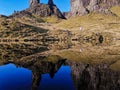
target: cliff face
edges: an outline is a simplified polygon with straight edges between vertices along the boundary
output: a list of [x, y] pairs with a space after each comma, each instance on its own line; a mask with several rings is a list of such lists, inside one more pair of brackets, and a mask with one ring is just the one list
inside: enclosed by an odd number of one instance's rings
[[65, 19], [65, 18], [61, 12], [53, 2], [53, 0], [49, 0], [48, 3], [49, 4], [43, 4], [39, 2], [41, 1], [37, 0], [30, 0], [30, 7], [27, 9], [23, 11], [15, 13], [11, 16], [16, 17], [18, 17], [27, 16], [25, 15], [29, 16], [33, 14], [35, 14], [41, 17], [44, 17], [54, 15], [58, 17], [58, 18], [62, 18]]
[[88, 13], [91, 12], [106, 13], [111, 13], [109, 10], [109, 8], [116, 5], [120, 5], [120, 0], [71, 0], [70, 4], [71, 2], [71, 9], [68, 15], [69, 16], [83, 15]]
[[54, 5], [38, 4], [37, 6], [28, 8], [26, 11], [31, 13], [34, 14], [38, 15], [42, 17], [44, 17], [54, 15], [60, 18], [64, 18], [64, 17], [58, 8]]

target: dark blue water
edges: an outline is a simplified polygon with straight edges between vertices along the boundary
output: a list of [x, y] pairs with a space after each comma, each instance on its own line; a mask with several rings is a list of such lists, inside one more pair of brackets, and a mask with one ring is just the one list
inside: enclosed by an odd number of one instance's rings
[[[15, 66], [17, 65], [12, 64], [8, 64], [6, 65], [0, 66], [0, 90], [31, 90], [33, 88], [32, 83], [34, 83], [32, 79], [32, 71], [26, 68], [20, 67]], [[39, 81], [39, 85], [37, 87], [38, 90], [75, 90], [74, 87], [74, 86], [71, 75], [71, 70], [69, 66], [61, 66], [60, 68], [55, 74], [53, 78], [51, 78], [49, 74], [41, 74], [41, 77]]]
[[[23, 62], [23, 67], [19, 67], [14, 64], [8, 64], [0, 66], [0, 90], [120, 90], [120, 73], [119, 71], [115, 71], [108, 68], [107, 64], [99, 65], [95, 66], [90, 66], [89, 64], [73, 63], [69, 63], [70, 66], [66, 66], [60, 63], [61, 62], [57, 63], [43, 62], [41, 60], [41, 64], [40, 62], [36, 64], [28, 65], [27, 63], [26, 66]], [[28, 68], [23, 68], [26, 67]], [[104, 65], [104, 68], [103, 66]], [[101, 67], [102, 66], [102, 69]]]

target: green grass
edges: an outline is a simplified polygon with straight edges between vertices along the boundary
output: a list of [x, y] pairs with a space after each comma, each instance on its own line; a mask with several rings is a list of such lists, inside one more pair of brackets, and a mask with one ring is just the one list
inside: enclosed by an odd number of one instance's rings
[[[56, 24], [56, 26], [61, 28], [63, 29], [67, 29], [71, 31], [76, 35], [79, 34], [83, 36], [91, 36], [93, 32], [94, 33], [112, 33], [112, 35], [116, 36], [116, 34], [120, 32], [120, 17], [118, 17], [113, 15], [101, 14], [91, 13], [83, 16], [79, 16], [70, 18], [67, 20], [62, 20], [60, 23]], [[82, 31], [80, 31], [80, 27], [82, 27]], [[110, 36], [111, 38], [111, 35]]]
[[43, 18], [44, 21], [50, 23], [54, 24], [55, 23], [59, 23], [62, 19], [59, 18], [53, 15], [52, 16], [46, 17]]
[[56, 61], [64, 59], [57, 55], [51, 55], [43, 59], [43, 61]]
[[86, 28], [89, 28], [93, 26], [95, 28], [98, 24], [100, 26], [104, 26], [104, 28], [106, 24], [111, 23], [117, 23], [118, 21], [119, 19], [120, 21], [120, 18], [114, 16], [103, 14], [89, 13], [91, 14], [86, 14], [88, 15], [74, 17], [67, 20], [64, 20], [58, 24], [60, 26], [64, 28], [71, 28], [69, 29], [78, 27], [82, 26]]

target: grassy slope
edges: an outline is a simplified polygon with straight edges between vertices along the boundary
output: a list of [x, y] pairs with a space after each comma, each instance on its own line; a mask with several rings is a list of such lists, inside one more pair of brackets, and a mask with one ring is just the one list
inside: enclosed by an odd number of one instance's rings
[[[61, 27], [61, 28], [70, 30], [74, 32], [75, 34], [82, 33], [86, 35], [92, 33], [100, 33], [107, 32], [114, 33], [115, 36], [120, 33], [120, 17], [110, 15], [100, 14], [90, 13], [90, 14], [82, 16], [74, 17], [67, 20], [64, 20], [56, 25], [57, 27]], [[80, 31], [80, 27], [82, 27], [82, 31]]]
[[[22, 17], [20, 22], [20, 19], [11, 19], [0, 17], [0, 37], [3, 38], [26, 38], [33, 37], [34, 38], [38, 37], [41, 38], [38, 36], [42, 36], [42, 34], [46, 33], [48, 30], [38, 27], [37, 26], [33, 24], [32, 26], [32, 23], [35, 21], [31, 22], [32, 20], [31, 21], [29, 17], [29, 21], [27, 17], [23, 20], [24, 16], [23, 19]], [[27, 23], [30, 22], [31, 24]]]

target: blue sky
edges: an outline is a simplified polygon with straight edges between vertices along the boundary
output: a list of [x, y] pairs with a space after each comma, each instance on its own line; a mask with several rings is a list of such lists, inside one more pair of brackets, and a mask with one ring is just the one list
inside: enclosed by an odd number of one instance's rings
[[[19, 11], [24, 10], [24, 9], [29, 7], [29, 0], [0, 0], [0, 14], [7, 15], [9, 15], [13, 13], [15, 11], [13, 10]], [[62, 12], [64, 12], [69, 11], [70, 7], [70, 0], [53, 0], [54, 2]], [[49, 1], [47, 0], [40, 0], [42, 4], [43, 3], [47, 3]]]

